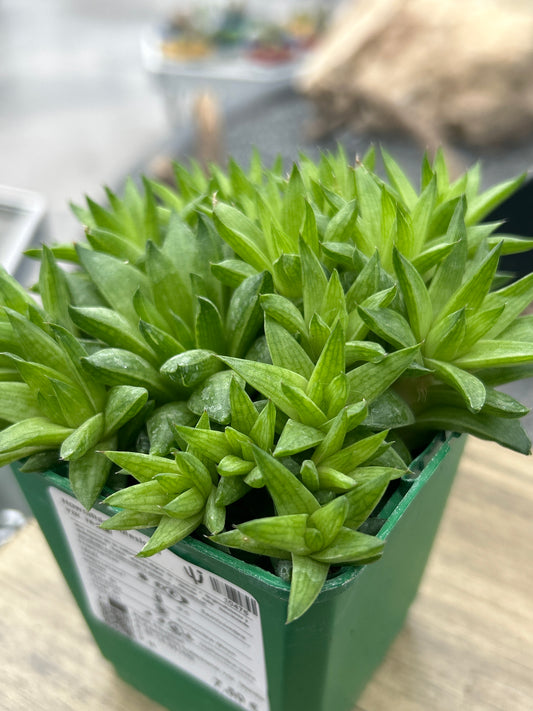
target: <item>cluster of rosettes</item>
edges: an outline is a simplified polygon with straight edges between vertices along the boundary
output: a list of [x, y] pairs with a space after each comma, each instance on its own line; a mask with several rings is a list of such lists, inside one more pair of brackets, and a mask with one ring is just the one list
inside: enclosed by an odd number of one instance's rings
[[451, 183], [440, 152], [432, 165], [424, 158], [419, 194], [390, 156], [382, 153], [388, 183], [373, 174], [373, 151], [353, 168], [341, 150], [314, 163], [303, 155], [287, 177], [279, 163], [267, 171], [256, 154], [247, 173], [231, 160], [226, 173], [214, 165], [207, 176], [197, 167], [175, 166], [177, 190], [145, 179], [143, 193], [129, 180], [121, 199], [109, 190], [107, 209], [88, 199], [87, 209], [73, 208], [86, 228], [87, 243], [38, 249], [42, 265], [37, 289], [43, 306], [6, 274], [0, 274], [0, 339], [2, 343], [0, 394], [0, 464], [24, 458], [26, 471], [42, 471], [65, 460], [73, 492], [90, 509], [106, 484], [116, 490], [104, 501], [119, 510], [103, 525], [107, 529], [155, 529], [140, 555], [153, 555], [199, 529], [217, 544], [291, 563], [290, 621], [304, 613], [320, 592], [331, 565], [367, 563], [380, 557], [384, 543], [368, 523], [394, 480], [407, 474], [413, 455], [436, 429], [469, 432], [525, 453], [531, 445], [518, 420], [528, 409], [493, 386], [533, 374], [533, 315], [521, 315], [533, 299], [533, 274], [513, 283], [497, 271], [500, 254], [530, 250], [533, 241], [495, 233], [499, 224], [479, 222], [520, 185], [522, 177], [480, 193], [478, 166]]

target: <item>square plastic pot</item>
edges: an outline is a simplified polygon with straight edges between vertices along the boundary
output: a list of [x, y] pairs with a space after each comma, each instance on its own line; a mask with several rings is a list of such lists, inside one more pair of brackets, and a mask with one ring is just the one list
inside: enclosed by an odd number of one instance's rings
[[[223, 582], [227, 589], [244, 591], [254, 606], [253, 612], [261, 621], [254, 654], [261, 658], [264, 651], [264, 699], [227, 687], [223, 668], [216, 683], [179, 668], [175, 663], [132, 638], [127, 629], [95, 614], [72, 544], [67, 538], [64, 524], [53, 501], [58, 491], [71, 494], [67, 479], [52, 472], [41, 475], [22, 474], [14, 467], [19, 483], [104, 656], [113, 663], [119, 675], [142, 692], [172, 711], [232, 711], [243, 708], [251, 711], [350, 711], [401, 627], [410, 605], [416, 594], [460, 459], [466, 437], [453, 434], [436, 438], [412, 466], [417, 475], [400, 482], [378, 513], [384, 522], [378, 535], [387, 540], [383, 557], [376, 563], [357, 568], [345, 567], [329, 580], [312, 608], [300, 619], [289, 625], [285, 624], [289, 586], [274, 575], [254, 565], [240, 561], [221, 551], [190, 537], [172, 548], [172, 553], [191, 571], [197, 566], [208, 576]], [[234, 595], [227, 602], [235, 609], [244, 604], [244, 596]], [[242, 619], [252, 609], [247, 602], [248, 610], [236, 609]], [[148, 565], [150, 560], [135, 560], [137, 566]], [[105, 513], [110, 511], [101, 505], [96, 508]], [[98, 563], [97, 550], [92, 553]], [[177, 614], [174, 623], [181, 623]]]

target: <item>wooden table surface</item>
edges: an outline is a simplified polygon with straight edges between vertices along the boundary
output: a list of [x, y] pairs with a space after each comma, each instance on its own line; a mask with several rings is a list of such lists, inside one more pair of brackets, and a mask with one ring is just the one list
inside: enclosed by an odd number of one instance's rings
[[[533, 705], [533, 460], [504, 450], [492, 444], [470, 439], [422, 586], [402, 631], [356, 706], [357, 711], [532, 711]], [[0, 550], [0, 708], [4, 711], [162, 711], [160, 706], [148, 700], [119, 679], [110, 664], [101, 657], [36, 524], [32, 522]]]

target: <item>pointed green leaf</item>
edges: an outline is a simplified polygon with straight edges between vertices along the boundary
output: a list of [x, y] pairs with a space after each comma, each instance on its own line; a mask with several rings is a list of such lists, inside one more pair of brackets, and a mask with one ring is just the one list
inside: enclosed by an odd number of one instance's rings
[[468, 246], [466, 227], [464, 221], [465, 204], [461, 200], [457, 206], [449, 226], [446, 238], [446, 242], [453, 242], [454, 246], [449, 254], [439, 265], [429, 287], [429, 292], [433, 306], [434, 315], [438, 314], [450, 298], [460, 288], [466, 267]]
[[104, 501], [107, 505], [114, 506], [124, 509], [129, 510], [148, 513], [163, 513], [162, 508], [172, 500], [174, 495], [165, 491], [156, 480], [152, 480], [137, 484], [126, 488], [116, 492], [107, 497]]
[[190, 489], [193, 484], [193, 482], [190, 477], [184, 474], [179, 474], [168, 472], [164, 472], [154, 475], [153, 481], [157, 482], [163, 491], [172, 495], [175, 496]]
[[255, 464], [254, 463], [233, 455], [227, 455], [221, 460], [217, 466], [217, 470], [220, 475], [225, 477], [240, 476], [244, 476], [250, 472], [254, 468]]
[[329, 568], [329, 564], [320, 563], [306, 556], [301, 556], [294, 554], [292, 555], [293, 565], [287, 622], [292, 622], [300, 617], [306, 612], [316, 599], [322, 588], [327, 576]]
[[456, 242], [451, 243], [437, 244], [428, 248], [412, 259], [412, 264], [419, 274], [423, 275], [431, 269], [443, 262], [453, 250]]
[[274, 454], [277, 457], [286, 457], [316, 446], [325, 438], [325, 433], [320, 430], [289, 419], [286, 424], [279, 438]]
[[146, 423], [147, 431], [150, 443], [150, 454], [164, 457], [168, 455], [175, 446], [176, 440], [176, 434], [173, 425], [195, 426], [197, 418], [188, 408], [185, 402], [170, 402], [158, 408], [151, 414]]
[[175, 430], [191, 447], [202, 452], [204, 456], [210, 460], [218, 463], [226, 456], [234, 454], [233, 450], [228, 443], [225, 434], [222, 432], [189, 427], [180, 425], [176, 425]]
[[161, 329], [156, 326], [141, 319], [139, 322], [139, 331], [148, 345], [150, 350], [157, 354], [155, 358], [155, 365], [160, 365], [174, 356], [185, 351], [185, 347], [165, 330]]
[[317, 553], [313, 553], [313, 559], [329, 564], [351, 563], [355, 563], [380, 556], [384, 547], [384, 541], [372, 536], [345, 528], [342, 528], [335, 541], [327, 548]]
[[234, 291], [228, 309], [226, 319], [226, 331], [232, 335], [229, 347], [230, 356], [243, 357], [257, 336], [259, 330], [263, 324], [263, 312], [259, 300], [261, 295], [272, 290], [272, 280], [268, 273], [264, 272], [255, 276], [249, 277]]
[[272, 402], [268, 401], [266, 406], [261, 412], [257, 418], [250, 432], [250, 437], [258, 446], [266, 451], [272, 450], [275, 435], [276, 415], [276, 408]]
[[288, 299], [277, 294], [263, 294], [260, 298], [260, 302], [265, 314], [285, 328], [290, 333], [306, 333], [306, 328], [304, 320], [298, 308]]
[[291, 552], [306, 554], [310, 551], [305, 541], [305, 535], [307, 528], [308, 514], [293, 514], [256, 519], [239, 524], [237, 527], [240, 532], [267, 547], [272, 547]]
[[323, 401], [324, 389], [330, 382], [340, 374], [344, 374], [345, 364], [345, 354], [344, 347], [345, 341], [344, 330], [340, 322], [337, 322], [332, 331], [326, 343], [310, 378], [307, 388], [307, 392], [310, 398], [314, 400], [321, 406], [325, 404]]
[[286, 369], [264, 363], [249, 361], [235, 358], [223, 357], [219, 358], [230, 367], [250, 385], [265, 397], [273, 401], [276, 406], [283, 410], [287, 408], [291, 409], [291, 404], [283, 394], [280, 389], [279, 384], [282, 380], [287, 385], [298, 388], [305, 391], [307, 384], [307, 380], [300, 375]]
[[486, 387], [486, 398], [483, 412], [501, 417], [516, 418], [522, 418], [530, 412], [530, 408], [524, 405], [508, 394], [503, 392], [498, 391], [492, 388]]
[[315, 526], [321, 533], [323, 540], [323, 547], [329, 546], [335, 539], [343, 526], [348, 510], [348, 504], [345, 496], [340, 496], [335, 499], [326, 505], [322, 506], [309, 517], [308, 522], [309, 526]]
[[141, 483], [149, 481], [158, 474], [165, 472], [179, 474], [180, 470], [173, 459], [169, 459], [162, 457], [136, 452], [105, 451], [105, 454], [108, 459], [122, 468], [130, 474]]
[[93, 337], [112, 347], [121, 348], [133, 352], [152, 363], [158, 363], [153, 352], [143, 341], [138, 329], [127, 319], [111, 309], [99, 307], [87, 308], [80, 308], [70, 307], [69, 312], [73, 322], [83, 331]]
[[[135, 265], [143, 254], [143, 250], [137, 245], [130, 240], [119, 233], [104, 229], [93, 227], [86, 231], [87, 240], [95, 252], [104, 252], [121, 260], [129, 262]], [[76, 261], [80, 261], [75, 250], [74, 254]]]
[[220, 353], [225, 351], [225, 339], [221, 317], [219, 312], [215, 305], [209, 300], [202, 297], [197, 297], [197, 311], [195, 325], [196, 342], [199, 348], [211, 350]]
[[228, 259], [218, 263], [211, 264], [211, 270], [214, 276], [223, 284], [232, 288], [239, 286], [247, 277], [256, 275], [258, 273], [256, 269], [247, 263], [237, 259]]
[[400, 349], [413, 346], [418, 342], [407, 320], [399, 313], [390, 309], [366, 309], [359, 306], [358, 311], [362, 319], [371, 331], [388, 343]]
[[70, 330], [73, 328], [72, 324], [68, 311], [68, 305], [70, 302], [70, 293], [68, 283], [64, 272], [60, 269], [52, 252], [49, 247], [43, 245], [42, 252], [41, 265], [39, 277], [39, 292], [42, 300], [43, 306], [50, 320]]
[[418, 199], [418, 195], [410, 181], [398, 164], [386, 150], [382, 146], [381, 151], [383, 162], [389, 181], [398, 193], [404, 204], [409, 210], [413, 209]]
[[136, 354], [117, 348], [108, 348], [99, 351], [81, 360], [88, 373], [104, 384], [112, 386], [117, 385], [126, 385], [142, 387], [146, 388], [152, 396], [165, 400], [170, 399], [171, 393], [168, 382], [163, 379], [151, 364]]
[[104, 530], [120, 530], [143, 529], [152, 528], [157, 526], [161, 519], [161, 515], [141, 512], [122, 511], [103, 521], [99, 526]]
[[229, 424], [231, 419], [230, 390], [232, 381], [238, 376], [228, 370], [216, 373], [207, 378], [192, 394], [187, 402], [189, 409], [194, 413], [199, 416], [205, 411], [212, 420], [220, 424]]
[[368, 415], [364, 422], [367, 427], [380, 430], [397, 428], [406, 426], [413, 423], [415, 419], [414, 413], [402, 397], [392, 389], [386, 391], [374, 400], [368, 408]]
[[201, 513], [186, 519], [178, 519], [165, 516], [162, 518], [156, 530], [150, 539], [136, 556], [140, 557], [147, 557], [155, 554], [179, 542], [195, 530], [201, 522], [203, 517]]
[[463, 308], [437, 321], [430, 330], [423, 348], [424, 355], [444, 361], [448, 360], [452, 360], [461, 349], [463, 345], [466, 332], [466, 309]]
[[299, 246], [301, 261], [303, 292], [303, 302], [305, 323], [309, 324], [312, 318], [319, 310], [327, 288], [328, 282], [321, 264], [317, 257], [303, 240], [300, 240]]
[[446, 430], [469, 433], [482, 439], [491, 440], [511, 449], [524, 454], [531, 454], [531, 441], [517, 420], [500, 418], [482, 413], [471, 413], [464, 409], [452, 407], [434, 407], [418, 415], [416, 423], [417, 428], [437, 430]]
[[203, 349], [192, 349], [174, 356], [163, 364], [160, 369], [161, 374], [167, 377], [182, 389], [190, 389], [199, 385], [216, 372], [220, 371], [223, 367], [217, 357], [210, 351]]
[[344, 292], [337, 270], [333, 270], [320, 308], [320, 314], [325, 323], [331, 327], [338, 318], [344, 326], [347, 314], [346, 310]]
[[248, 436], [257, 419], [258, 413], [251, 400], [236, 378], [232, 378], [229, 391], [230, 397], [231, 421], [232, 427]]
[[473, 412], [478, 412], [484, 405], [486, 394], [485, 388], [481, 380], [457, 366], [452, 364], [430, 359], [426, 359], [426, 364], [434, 370], [438, 378], [452, 387], [460, 393], [468, 407]]
[[190, 278], [189, 273], [182, 271], [164, 251], [149, 241], [146, 248], [146, 270], [151, 286], [151, 291], [155, 304], [160, 312], [166, 316], [171, 311], [180, 316], [190, 326], [193, 322], [193, 303]]
[[81, 265], [91, 278], [98, 290], [109, 306], [132, 322], [136, 322], [137, 315], [133, 306], [133, 294], [142, 286], [148, 293], [149, 287], [145, 275], [132, 265], [125, 263], [115, 257], [100, 252], [96, 252], [81, 246], [76, 246]]
[[43, 449], [57, 448], [63, 441], [67, 437], [71, 434], [73, 430], [56, 424], [43, 417], [31, 417], [15, 423], [0, 432], [0, 452], [3, 453], [27, 447], [39, 447]]
[[250, 487], [244, 482], [243, 478], [239, 477], [226, 477], [221, 478], [217, 486], [215, 501], [218, 506], [228, 506], [239, 500], [250, 491]]
[[101, 439], [104, 433], [104, 417], [103, 413], [98, 413], [87, 420], [75, 430], [63, 442], [60, 451], [61, 458], [65, 460], [75, 460], [79, 459], [96, 446]]
[[177, 466], [181, 473], [189, 477], [194, 486], [197, 487], [205, 500], [210, 494], [212, 486], [211, 476], [208, 470], [200, 460], [192, 454], [188, 452], [176, 452], [175, 457]]
[[346, 366], [350, 366], [359, 361], [378, 363], [386, 356], [386, 351], [380, 344], [369, 341], [348, 341], [345, 345], [345, 350]]
[[416, 338], [419, 342], [425, 338], [431, 326], [433, 319], [433, 310], [430, 296], [423, 279], [417, 270], [396, 248], [393, 253], [394, 267], [404, 299], [411, 327]]
[[437, 183], [434, 177], [423, 190], [416, 204], [412, 210], [413, 231], [415, 240], [414, 247], [414, 256], [423, 251], [423, 247], [429, 235], [429, 228], [431, 223], [431, 219], [435, 206], [437, 195]]
[[219, 202], [214, 211], [213, 216], [216, 228], [223, 239], [242, 259], [259, 271], [271, 270], [272, 266], [266, 254], [266, 247], [261, 230], [247, 217], [237, 209]]
[[200, 493], [196, 487], [194, 487], [180, 494], [169, 503], [164, 506], [164, 512], [171, 517], [179, 519], [186, 519], [199, 513], [204, 511], [205, 505], [205, 499], [204, 495]]
[[307, 425], [314, 427], [319, 427], [326, 422], [327, 418], [323, 411], [314, 402], [302, 389], [293, 387], [281, 381], [280, 385], [282, 393], [290, 407], [282, 408], [289, 416]]
[[81, 363], [81, 359], [87, 355], [87, 350], [74, 335], [59, 325], [51, 324], [50, 328], [55, 340], [63, 350], [69, 359], [74, 369], [72, 376], [76, 384], [86, 395], [86, 399], [94, 411], [99, 411], [103, 406], [106, 396], [106, 390], [102, 385], [89, 378]]
[[527, 177], [527, 173], [524, 173], [515, 178], [495, 185], [479, 195], [469, 202], [468, 210], [466, 220], [469, 225], [480, 221], [517, 190]]
[[330, 425], [328, 432], [319, 445], [312, 456], [312, 460], [315, 464], [319, 464], [337, 451], [341, 449], [348, 429], [348, 418], [346, 410], [342, 410], [333, 420]]
[[271, 456], [257, 447], [253, 448], [256, 462], [262, 473], [267, 487], [275, 504], [277, 512], [280, 516], [298, 513], [313, 513], [319, 506], [315, 498], [297, 478], [284, 466]]
[[306, 460], [301, 464], [300, 477], [304, 485], [312, 492], [317, 492], [320, 487], [320, 480], [318, 471], [316, 466], [312, 460]]
[[302, 229], [302, 238], [314, 253], [318, 255], [320, 246], [319, 243], [318, 232], [316, 219], [314, 211], [311, 205], [306, 200], [305, 205], [305, 214]]
[[369, 403], [388, 389], [402, 374], [414, 360], [419, 349], [418, 345], [397, 351], [388, 355], [380, 363], [367, 363], [347, 373], [349, 388], [349, 397], [348, 402], [353, 402], [365, 399]]
[[232, 548], [237, 548], [254, 554], [283, 559], [289, 559], [290, 555], [286, 551], [261, 544], [243, 533], [236, 529], [211, 536], [209, 539], [218, 544]]
[[[93, 450], [86, 453], [84, 456], [69, 463], [69, 479], [74, 493], [76, 497], [88, 511], [93, 506], [106, 482], [111, 469], [111, 462], [104, 455], [97, 451]], [[112, 439], [100, 443], [96, 446], [100, 449], [104, 449], [115, 444], [114, 440]]]
[[224, 506], [220, 506], [216, 504], [216, 488], [213, 487], [205, 506], [203, 523], [211, 534], [216, 534], [221, 532], [224, 528], [226, 515], [226, 510]]
[[495, 292], [490, 293], [486, 298], [484, 305], [487, 309], [504, 305], [505, 308], [502, 314], [495, 324], [486, 334], [486, 338], [495, 338], [499, 335], [514, 322], [517, 317], [533, 302], [533, 274], [529, 274], [516, 282]]
[[390, 480], [390, 476], [386, 473], [374, 477], [368, 478], [359, 483], [349, 492], [345, 496], [348, 503], [348, 510], [345, 521], [345, 526], [349, 528], [356, 529], [360, 527], [367, 519], [375, 508], [383, 496], [386, 490]]
[[387, 431], [383, 431], [360, 440], [342, 449], [327, 457], [322, 461], [320, 466], [332, 468], [346, 474], [353, 472], [355, 468], [369, 459], [379, 450], [388, 433]]
[[520, 341], [486, 340], [480, 340], [472, 347], [468, 353], [455, 360], [455, 364], [463, 368], [474, 369], [495, 367], [511, 365], [516, 365], [533, 361], [533, 343], [528, 343]]
[[266, 315], [265, 320], [265, 333], [269, 349], [273, 364], [282, 368], [288, 369], [301, 374], [306, 378], [310, 377], [314, 368], [314, 364], [301, 346], [290, 334], [286, 329], [276, 321]]
[[318, 359], [323, 350], [326, 343], [332, 331], [319, 315], [316, 312], [312, 317], [309, 326], [309, 342], [311, 354], [315, 360]]
[[22, 382], [0, 382], [0, 410], [2, 420], [10, 423], [14, 423], [29, 418], [39, 417], [43, 414], [39, 409], [34, 392], [26, 383]]
[[475, 310], [480, 307], [488, 293], [497, 269], [500, 252], [500, 243], [496, 247], [491, 250], [475, 271], [451, 297], [445, 305], [439, 317], [442, 318], [464, 307]]
[[67, 355], [55, 340], [43, 330], [16, 312], [6, 308], [5, 310], [22, 354], [30, 362], [38, 355], [40, 363], [61, 373], [63, 378], [75, 376], [75, 370]]

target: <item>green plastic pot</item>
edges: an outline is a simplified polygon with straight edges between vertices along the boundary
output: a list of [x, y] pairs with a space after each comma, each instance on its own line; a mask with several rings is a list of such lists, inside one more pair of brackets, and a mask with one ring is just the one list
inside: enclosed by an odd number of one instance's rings
[[[289, 586], [273, 574], [190, 537], [170, 550], [191, 577], [214, 578], [218, 595], [222, 622], [233, 612], [236, 620], [250, 620], [258, 627], [251, 650], [259, 677], [264, 662], [264, 679], [243, 681], [240, 688], [221, 668], [209, 678], [191, 672], [192, 654], [188, 654], [189, 671], [184, 671], [145, 644], [132, 639], [131, 631], [111, 617], [95, 614], [75, 553], [53, 501], [60, 493], [72, 495], [67, 479], [57, 474], [32, 475], [20, 473], [14, 465], [15, 475], [101, 650], [124, 680], [172, 711], [232, 711], [243, 708], [254, 711], [349, 711], [401, 628], [410, 605], [415, 597], [464, 446], [465, 436], [438, 436], [412, 467], [418, 475], [401, 480], [378, 514], [384, 521], [379, 536], [387, 540], [382, 560], [360, 568], [345, 567], [329, 580], [312, 608], [300, 619], [289, 625], [285, 624]], [[165, 631], [179, 624], [187, 616], [178, 612], [165, 622]], [[131, 557], [140, 577], [152, 559], [140, 560]], [[222, 666], [230, 662], [231, 652], [224, 650]], [[97, 528], [95, 520], [94, 530], [105, 537], [111, 534]], [[95, 507], [108, 515], [111, 511], [102, 505]], [[123, 613], [126, 604], [118, 602], [118, 612]], [[255, 694], [243, 691], [246, 686], [255, 688]], [[98, 545], [92, 554], [98, 564]], [[75, 512], [77, 502], [67, 498]], [[204, 620], [209, 631], [208, 617]]]

